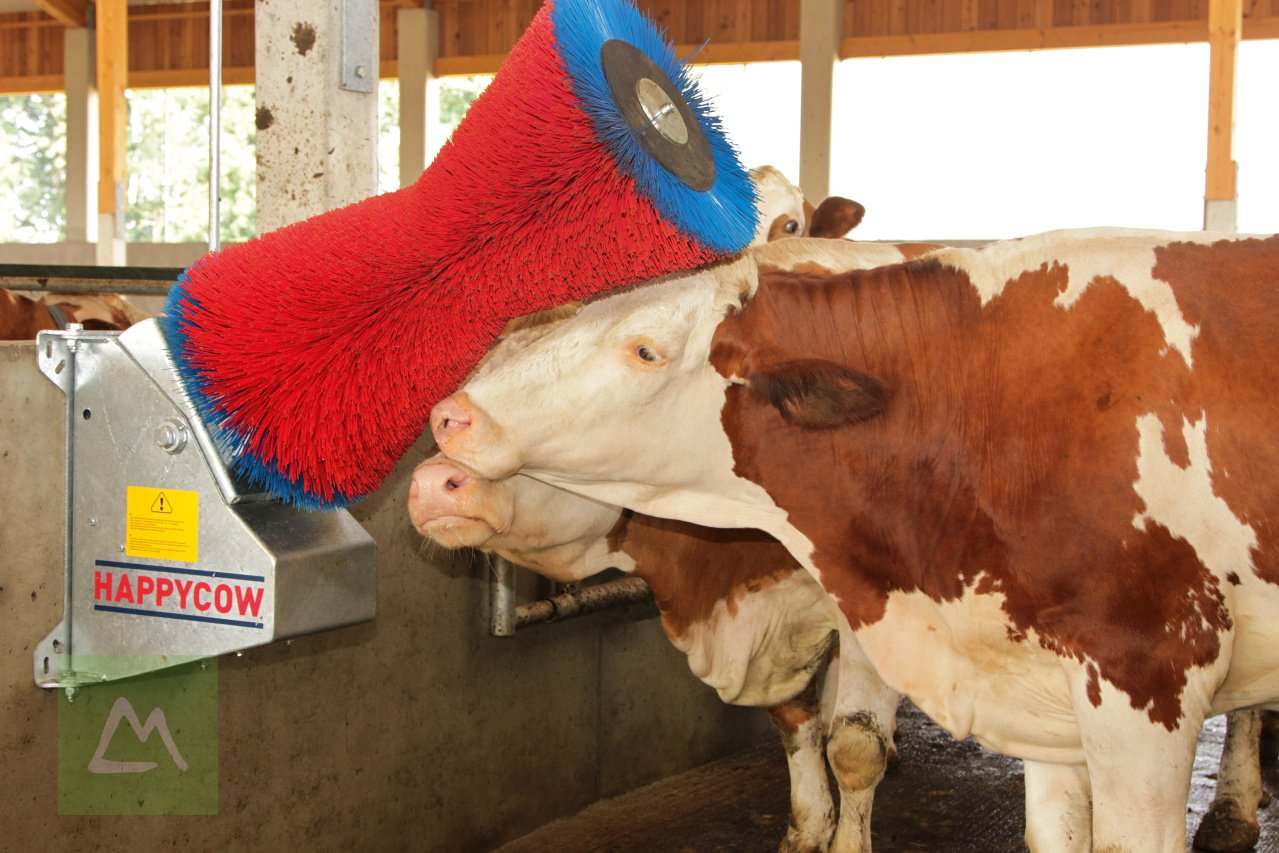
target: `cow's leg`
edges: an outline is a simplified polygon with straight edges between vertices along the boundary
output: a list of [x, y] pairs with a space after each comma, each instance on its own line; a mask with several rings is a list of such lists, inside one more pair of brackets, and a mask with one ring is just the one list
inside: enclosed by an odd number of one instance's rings
[[1261, 710], [1247, 709], [1228, 714], [1226, 735], [1219, 766], [1215, 798], [1200, 824], [1194, 838], [1194, 847], [1218, 853], [1233, 853], [1250, 849], [1260, 839], [1257, 812], [1262, 796], [1260, 758]]
[[1091, 849], [1091, 796], [1087, 769], [1085, 765], [1052, 764], [1028, 760], [1024, 762], [1026, 835], [1025, 840], [1031, 853], [1086, 853]]
[[1185, 850], [1185, 814], [1197, 739], [1204, 717], [1203, 697], [1211, 696], [1211, 688], [1203, 683], [1213, 675], [1205, 671], [1192, 672], [1181, 694], [1181, 714], [1172, 729], [1150, 718], [1146, 710], [1133, 708], [1129, 696], [1087, 672], [1081, 664], [1067, 664], [1071, 680], [1072, 700], [1089, 775], [1093, 809], [1092, 830], [1093, 850], [1103, 853], [1142, 851], [1180, 853]]
[[887, 686], [867, 659], [852, 632], [842, 628], [838, 650], [828, 670], [824, 701], [829, 704], [833, 698], [827, 756], [840, 792], [839, 818], [831, 849], [836, 853], [868, 853], [871, 849], [871, 817], [875, 789], [895, 751], [893, 738], [900, 695]]
[[790, 701], [766, 709], [771, 723], [780, 734], [787, 754], [790, 783], [790, 816], [788, 832], [780, 847], [781, 853], [821, 853], [827, 850], [834, 828], [834, 808], [828, 784], [824, 751], [824, 728], [821, 718], [815, 677], [800, 695]]

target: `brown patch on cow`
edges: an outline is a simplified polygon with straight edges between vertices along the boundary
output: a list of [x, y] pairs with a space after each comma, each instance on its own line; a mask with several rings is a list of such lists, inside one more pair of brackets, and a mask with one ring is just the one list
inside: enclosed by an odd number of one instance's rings
[[802, 570], [785, 548], [764, 533], [753, 530], [714, 529], [637, 514], [627, 519], [625, 512], [608, 539], [611, 550], [622, 550], [637, 563], [633, 574], [645, 580], [652, 590], [668, 634], [674, 639], [683, 637], [691, 625], [708, 620], [718, 602], [724, 601], [731, 616], [737, 612], [737, 602], [747, 594], [760, 591]]
[[[1012, 638], [1033, 629], [1042, 646], [1064, 657], [1089, 662], [1153, 721], [1175, 729], [1188, 669], [1213, 663], [1220, 651], [1219, 634], [1232, 626], [1218, 583], [1188, 544], [1153, 522], [1138, 531], [1131, 522], [1147, 510], [1137, 495], [1138, 417], [1154, 412], [1164, 424], [1176, 424], [1210, 400], [1206, 386], [1228, 394], [1206, 355], [1191, 374], [1177, 351], [1168, 349], [1160, 323], [1112, 279], [1097, 278], [1068, 310], [1053, 304], [1068, 280], [1065, 265], [1047, 264], [1018, 276], [984, 307], [964, 273], [929, 259], [819, 279], [761, 274], [759, 290], [745, 309], [721, 323], [713, 341], [711, 361], [722, 375], [744, 376], [769, 364], [819, 357], [881, 380], [894, 391], [882, 415], [846, 429], [820, 431], [798, 428], [749, 386], [730, 385], [722, 419], [734, 451], [736, 474], [760, 484], [815, 546], [814, 561], [854, 629], [882, 619], [890, 592], [919, 592], [939, 602], [956, 600], [967, 592], [1002, 595]], [[1260, 425], [1238, 449], [1269, 447]], [[1279, 383], [1276, 376], [1257, 382], [1258, 395]], [[1208, 409], [1209, 434], [1223, 427]], [[1274, 349], [1269, 333], [1252, 339]], [[1224, 419], [1249, 421], [1238, 409]], [[1279, 503], [1278, 482], [1268, 505]], [[1272, 411], [1276, 395], [1264, 392]]]
[[55, 330], [57, 326], [47, 308], [39, 302], [8, 290], [0, 290], [0, 340], [32, 340], [40, 330]]
[[917, 259], [943, 248], [940, 244], [921, 243], [900, 243], [895, 245], [902, 254], [903, 258], [908, 261]]
[[317, 35], [314, 25], [302, 21], [294, 24], [291, 30], [290, 39], [295, 47], [297, 53], [302, 56], [306, 56], [316, 43]]
[[801, 221], [786, 215], [780, 215], [770, 225], [767, 237], [768, 242], [793, 237], [803, 236], [803, 229]]
[[[255, 118], [256, 129], [260, 131], [270, 128], [274, 123], [274, 115], [270, 108], [263, 106], [259, 106], [256, 111]], [[295, 148], [295, 155], [297, 151]]]
[[805, 688], [800, 694], [790, 701], [773, 706], [766, 709], [770, 722], [776, 731], [781, 735], [788, 754], [793, 754], [801, 746], [795, 740], [795, 735], [802, 725], [815, 719], [820, 713], [820, 702], [815, 678]]
[[627, 535], [630, 521], [634, 514], [632, 509], [623, 508], [613, 527], [606, 536], [606, 541], [609, 553], [617, 553], [622, 551], [622, 547]]
[[[1267, 583], [1279, 584], [1279, 448], [1273, 440], [1279, 421], [1279, 344], [1274, 332], [1275, 296], [1279, 280], [1279, 236], [1263, 239], [1224, 241], [1208, 245], [1175, 243], [1157, 250], [1154, 274], [1172, 286], [1187, 322], [1200, 328], [1192, 347], [1194, 376], [1206, 378], [1196, 386], [1197, 400], [1207, 421], [1207, 444], [1214, 493], [1224, 500], [1236, 518], [1256, 532], [1257, 542], [1251, 553], [1255, 575]], [[1192, 422], [1199, 422], [1199, 410], [1185, 413]], [[1181, 419], [1176, 419], [1176, 433], [1182, 435]], [[1165, 421], [1165, 444], [1169, 437], [1169, 423]]]
[[1232, 571], [1226, 575], [1226, 580], [1232, 585], [1237, 586], [1241, 584], [1241, 580], [1239, 576], [1236, 572]]
[[1091, 663], [1086, 666], [1086, 694], [1091, 704], [1095, 707], [1100, 707], [1102, 699], [1098, 674], [1095, 666]]

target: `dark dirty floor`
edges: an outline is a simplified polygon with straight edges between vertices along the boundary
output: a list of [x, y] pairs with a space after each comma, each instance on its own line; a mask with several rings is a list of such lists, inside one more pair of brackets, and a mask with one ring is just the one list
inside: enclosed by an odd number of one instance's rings
[[[597, 803], [576, 816], [558, 821], [500, 848], [499, 853], [543, 853], [549, 851], [616, 853], [775, 853], [787, 827], [788, 787], [785, 759], [779, 743], [768, 743], [613, 799]], [[873, 821], [874, 846], [877, 853], [922, 853], [929, 850], [998, 853], [1024, 850], [1021, 762], [988, 752], [971, 742], [955, 742], [912, 706], [904, 703], [899, 719], [899, 765], [888, 773], [877, 791]], [[1211, 800], [1226, 718], [1211, 719], [1200, 741], [1188, 813], [1188, 839]], [[1261, 838], [1256, 851], [1279, 853], [1279, 796], [1272, 807], [1261, 812]], [[1279, 762], [1269, 761], [1262, 772], [1268, 792], [1279, 793]]]

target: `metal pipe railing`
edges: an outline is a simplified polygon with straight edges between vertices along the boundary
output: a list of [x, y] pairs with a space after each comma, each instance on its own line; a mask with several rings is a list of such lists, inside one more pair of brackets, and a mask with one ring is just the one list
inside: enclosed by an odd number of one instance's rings
[[184, 268], [56, 265], [34, 264], [0, 264], [0, 287], [21, 291], [41, 291], [66, 293], [105, 292], [138, 295], [165, 296], [174, 282], [184, 272]]
[[549, 597], [521, 605], [516, 604], [515, 580], [516, 568], [507, 561], [494, 555], [489, 555], [489, 569], [490, 635], [500, 637], [513, 636], [520, 629], [584, 615], [615, 607], [623, 606], [652, 600], [652, 594], [645, 582], [639, 578], [631, 577], [580, 587], [575, 585]]

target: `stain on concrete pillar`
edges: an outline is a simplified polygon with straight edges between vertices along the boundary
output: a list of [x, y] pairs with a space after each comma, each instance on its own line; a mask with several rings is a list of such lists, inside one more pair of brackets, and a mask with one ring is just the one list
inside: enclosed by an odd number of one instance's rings
[[300, 56], [305, 56], [314, 47], [316, 40], [316, 30], [312, 24], [300, 22], [294, 24], [291, 31], [291, 40]]
[[263, 106], [259, 106], [256, 111], [255, 121], [257, 130], [261, 131], [270, 128], [274, 122], [274, 116], [272, 112], [269, 108]]

